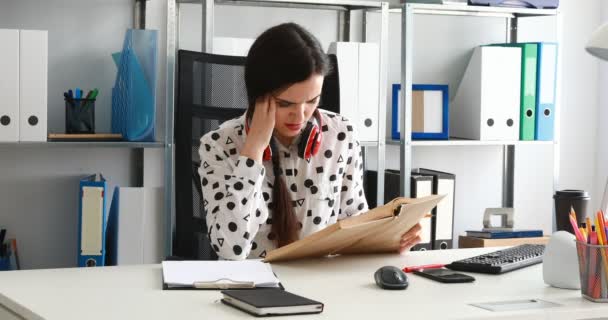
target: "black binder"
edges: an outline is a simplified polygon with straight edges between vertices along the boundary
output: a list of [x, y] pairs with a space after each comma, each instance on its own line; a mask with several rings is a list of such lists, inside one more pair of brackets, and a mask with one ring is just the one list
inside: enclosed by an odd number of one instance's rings
[[413, 170], [416, 174], [434, 177], [433, 178], [433, 194], [444, 194], [448, 195], [433, 209], [433, 233], [432, 237], [434, 250], [440, 249], [441, 250], [453, 248], [453, 232], [454, 212], [455, 190], [455, 175], [450, 173], [421, 168]]

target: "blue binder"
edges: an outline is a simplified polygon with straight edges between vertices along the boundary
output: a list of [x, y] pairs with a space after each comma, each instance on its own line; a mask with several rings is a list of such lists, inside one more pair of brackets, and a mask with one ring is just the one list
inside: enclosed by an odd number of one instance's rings
[[552, 141], [554, 137], [555, 107], [556, 97], [557, 62], [558, 56], [558, 43], [544, 43], [540, 42], [538, 46], [537, 73], [536, 111], [535, 130], [535, 140]]
[[78, 251], [78, 267], [93, 267], [105, 265], [105, 242], [106, 220], [106, 207], [107, 183], [104, 177], [100, 174], [96, 174], [84, 178], [80, 180], [79, 193], [79, 212]]
[[[425, 139], [430, 140], [447, 140], [449, 137], [449, 130], [448, 85], [418, 84], [412, 84], [412, 91], [440, 91], [442, 98], [442, 106], [441, 108], [442, 118], [438, 119], [441, 123], [441, 130], [438, 132], [417, 132], [412, 129], [412, 140], [421, 140]], [[400, 113], [402, 109], [399, 98], [401, 89], [401, 84], [392, 84], [392, 125], [391, 136], [393, 140], [400, 140], [400, 120], [401, 118]]]

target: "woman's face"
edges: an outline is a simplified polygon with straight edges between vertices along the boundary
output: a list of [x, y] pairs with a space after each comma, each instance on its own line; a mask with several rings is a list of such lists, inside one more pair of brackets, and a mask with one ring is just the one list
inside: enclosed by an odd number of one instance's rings
[[274, 96], [276, 105], [275, 118], [275, 135], [283, 145], [289, 145], [305, 126], [307, 122], [312, 116], [319, 103], [324, 77], [319, 74], [314, 74], [306, 80], [296, 83]]

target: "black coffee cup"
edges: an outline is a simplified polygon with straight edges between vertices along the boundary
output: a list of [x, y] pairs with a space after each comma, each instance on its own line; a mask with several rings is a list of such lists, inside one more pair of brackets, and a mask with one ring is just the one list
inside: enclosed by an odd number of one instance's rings
[[582, 222], [584, 222], [587, 216], [588, 204], [590, 198], [587, 192], [582, 190], [560, 190], [562, 191], [557, 191], [553, 197], [555, 201], [555, 208], [557, 231], [564, 230], [574, 234], [569, 218], [571, 208], [575, 210], [578, 226]]

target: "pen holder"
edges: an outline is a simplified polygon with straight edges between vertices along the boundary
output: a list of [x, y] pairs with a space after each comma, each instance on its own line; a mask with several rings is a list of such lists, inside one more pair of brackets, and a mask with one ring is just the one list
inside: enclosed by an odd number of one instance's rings
[[7, 256], [5, 257], [0, 257], [0, 271], [6, 271], [11, 270], [10, 257], [11, 256]]
[[579, 272], [581, 284], [581, 293], [584, 298], [594, 302], [608, 302], [608, 245], [590, 245], [584, 242], [576, 241], [579, 266]]
[[71, 134], [91, 134], [95, 133], [95, 99], [65, 99], [66, 115], [65, 114], [66, 133]]

